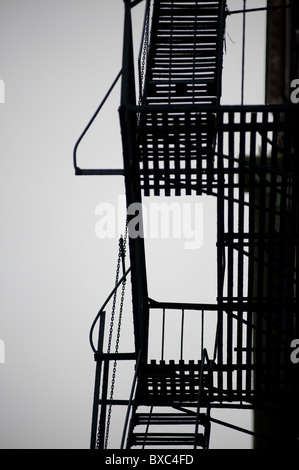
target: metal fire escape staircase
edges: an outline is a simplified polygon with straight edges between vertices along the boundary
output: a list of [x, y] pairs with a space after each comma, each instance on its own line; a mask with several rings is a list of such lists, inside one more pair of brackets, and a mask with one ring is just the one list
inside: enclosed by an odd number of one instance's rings
[[[140, 178], [138, 184], [146, 197], [153, 191], [155, 195], [160, 195], [163, 190], [167, 196], [174, 191], [176, 196], [181, 194], [181, 187], [190, 182], [193, 175], [199, 175], [201, 181], [211, 184], [210, 174], [208, 170], [215, 144], [214, 115], [203, 112], [198, 114], [198, 105], [218, 104], [220, 99], [224, 18], [224, 3], [220, 1], [162, 1], [154, 1], [150, 31], [145, 31], [144, 58], [146, 62], [145, 75], [141, 84], [143, 90], [139, 105], [140, 112], [137, 133]], [[162, 448], [166, 446], [177, 447], [208, 448], [210, 435], [210, 399], [213, 383], [213, 376], [207, 351], [203, 349], [200, 361], [161, 361], [141, 362], [127, 441], [127, 448], [155, 446]], [[198, 149], [191, 148], [195, 143], [200, 144], [202, 151], [198, 155]], [[186, 107], [196, 108], [186, 115]]]
[[[219, 1], [195, 1], [191, 2], [161, 1], [154, 4], [150, 41], [147, 59], [147, 68], [142, 99], [143, 108], [140, 119], [139, 136], [141, 186], [146, 197], [153, 190], [155, 195], [159, 195], [162, 189], [167, 196], [173, 193], [180, 196], [182, 188], [186, 188], [186, 193], [191, 194], [190, 184], [198, 182], [197, 194], [200, 194], [202, 185], [211, 185], [213, 180], [212, 169], [213, 148], [215, 144], [215, 133], [214, 129], [215, 115], [204, 110], [204, 106], [216, 105], [220, 102], [224, 23], [224, 3]], [[203, 107], [199, 114], [198, 106]]]
[[[107, 429], [107, 409], [112, 404], [128, 406], [120, 448], [166, 447], [208, 448], [211, 423], [218, 421], [211, 417], [211, 408], [244, 408], [270, 411], [268, 402], [287, 408], [293, 404], [298, 384], [287, 360], [288, 346], [299, 332], [295, 318], [298, 311], [298, 275], [299, 255], [298, 244], [299, 182], [298, 143], [294, 138], [299, 122], [298, 106], [220, 106], [223, 44], [227, 3], [223, 0], [147, 0], [140, 63], [140, 98], [136, 104], [131, 11], [142, 0], [125, 0], [123, 67], [116, 80], [122, 75], [120, 118], [123, 147], [124, 169], [110, 174], [124, 174], [127, 208], [133, 203], [141, 203], [143, 196], [208, 194], [217, 198], [217, 305], [164, 303], [153, 301], [148, 295], [144, 239], [129, 237], [130, 267], [117, 282], [113, 293], [131, 273], [135, 352], [126, 354], [103, 353], [104, 311], [110, 296], [97, 316], [91, 330], [100, 319], [100, 333], [97, 347], [93, 347], [97, 364], [93, 416], [91, 447], [104, 448]], [[149, 323], [153, 311], [163, 311], [162, 346], [165, 325], [164, 314], [168, 309], [181, 311], [183, 326], [184, 313], [192, 309], [204, 320], [206, 314], [216, 317], [214, 352], [207, 351], [202, 337], [201, 355], [187, 362], [181, 353], [179, 360], [165, 361], [162, 352], [160, 360], [148, 361]], [[117, 360], [132, 360], [136, 362], [130, 398], [126, 401], [108, 399], [109, 362]], [[109, 174], [104, 171], [80, 169], [74, 159], [77, 174]], [[128, 215], [128, 226], [133, 216]]]
[[[143, 448], [147, 446], [158, 446], [162, 448], [166, 446], [190, 446], [194, 448], [208, 448], [210, 436], [210, 397], [212, 386], [212, 372], [209, 359], [205, 349], [202, 353], [202, 359], [196, 363], [192, 361], [186, 362], [182, 360], [177, 363], [171, 359], [168, 364], [163, 360], [159, 362], [153, 361], [140, 367], [138, 382], [127, 439], [127, 449], [136, 446]], [[173, 431], [178, 427], [178, 432]], [[155, 409], [160, 410], [155, 413]]]

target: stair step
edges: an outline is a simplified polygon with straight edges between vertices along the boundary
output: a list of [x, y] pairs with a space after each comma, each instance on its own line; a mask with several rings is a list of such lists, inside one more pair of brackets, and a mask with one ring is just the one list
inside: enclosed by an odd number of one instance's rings
[[216, 59], [215, 57], [186, 57], [168, 57], [170, 58], [162, 57], [155, 57], [152, 63], [152, 68], [149, 73], [153, 74], [159, 72], [163, 72], [164, 69], [175, 72], [185, 70], [189, 72], [200, 73], [202, 69], [208, 68], [211, 69], [215, 69]]
[[[195, 437], [193, 433], [173, 433], [169, 434], [163, 433], [147, 433], [146, 435], [141, 433], [133, 433], [131, 437], [131, 446], [145, 445], [150, 446], [162, 445], [165, 446], [173, 446], [188, 445], [193, 446], [194, 444]], [[196, 436], [196, 445], [202, 447], [204, 446], [204, 435], [201, 433]]]
[[161, 79], [156, 79], [149, 81], [149, 85], [157, 85], [160, 87], [165, 88], [177, 85], [196, 87], [196, 85], [205, 86], [208, 82], [213, 84], [214, 80], [213, 76], [211, 73], [210, 69], [206, 75], [206, 76], [199, 75], [193, 78], [191, 74], [186, 76], [181, 73], [179, 74], [173, 74], [172, 72], [171, 80], [169, 80], [166, 72], [164, 77], [159, 78]]
[[219, 4], [219, 1], [221, 0], [192, 0], [160, 0], [160, 6], [164, 5], [175, 4], [177, 3], [182, 4], [186, 3], [191, 4], [204, 4], [208, 5], [215, 4]]
[[173, 37], [188, 37], [193, 38], [194, 36], [199, 37], [213, 36], [217, 36], [218, 32], [216, 26], [208, 25], [204, 23], [197, 25], [196, 30], [194, 29], [194, 25], [191, 23], [174, 23], [176, 24], [170, 23], [165, 22], [161, 23], [157, 29], [157, 37], [169, 35], [170, 32]]
[[167, 7], [163, 8], [160, 8], [159, 15], [160, 18], [167, 17], [178, 17], [181, 19], [185, 19], [189, 17], [193, 17], [194, 24], [196, 16], [201, 17], [208, 17], [213, 18], [218, 16], [219, 9], [216, 5], [214, 8], [199, 8], [195, 5], [188, 5], [190, 6], [171, 8]]
[[[202, 44], [195, 46], [191, 44], [184, 44], [186, 45], [177, 44], [176, 47], [169, 48], [166, 44], [159, 44], [156, 50], [155, 58], [161, 58], [170, 60], [172, 62], [173, 59], [177, 59], [182, 60], [189, 57], [190, 58], [205, 57], [216, 59], [217, 53], [217, 46], [214, 44], [208, 44], [208, 43], [204, 45]], [[198, 67], [195, 67], [195, 70], [199, 70], [201, 66], [200, 64]]]
[[[134, 424], [137, 425], [165, 425], [196, 425], [196, 415], [181, 414], [175, 413], [151, 413], [153, 414], [145, 413], [136, 413], [134, 417]], [[206, 422], [206, 413], [199, 413], [199, 424], [202, 424]]]
[[170, 36], [165, 34], [158, 36], [156, 44], [157, 46], [162, 45], [167, 45], [171, 47], [175, 47], [179, 45], [184, 48], [186, 44], [194, 46], [194, 45], [209, 44], [213, 44], [215, 48], [217, 45], [217, 36], [215, 32], [215, 34], [205, 35], [205, 36], [197, 34], [193, 35], [186, 36], [183, 31], [181, 34], [172, 35]]

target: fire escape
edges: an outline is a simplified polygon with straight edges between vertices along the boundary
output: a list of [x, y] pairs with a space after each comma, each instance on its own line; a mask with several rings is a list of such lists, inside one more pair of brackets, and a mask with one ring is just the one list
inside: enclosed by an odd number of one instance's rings
[[[221, 105], [221, 79], [224, 35], [227, 12], [225, 0], [144, 0], [145, 12], [140, 64], [140, 98], [136, 100], [131, 11], [142, 0], [125, 0], [123, 67], [111, 89], [121, 76], [121, 101], [119, 112], [122, 137], [124, 169], [118, 171], [80, 169], [76, 161], [76, 150], [88, 127], [77, 142], [74, 155], [76, 175], [124, 174], [127, 208], [150, 195], [176, 197], [183, 195], [208, 195], [217, 200], [217, 302], [213, 304], [176, 303], [153, 300], [148, 292], [144, 238], [130, 236], [130, 222], [134, 216], [128, 213], [128, 234], [120, 242], [118, 276], [113, 290], [96, 317], [91, 329], [90, 339], [96, 362], [96, 372], [91, 441], [91, 448], [107, 449], [107, 430], [112, 405], [124, 405], [126, 409], [120, 448], [208, 448], [213, 421], [213, 409], [251, 409], [271, 416], [274, 434], [261, 436], [266, 445], [296, 446], [299, 433], [297, 396], [298, 390], [298, 374], [290, 359], [290, 344], [298, 335], [298, 232], [299, 153], [298, 142], [299, 114], [297, 105]], [[131, 278], [135, 352], [103, 352], [106, 306], [129, 278], [129, 273]], [[184, 321], [189, 312], [196, 312], [201, 323], [200, 352], [191, 360], [185, 360], [182, 346], [178, 357], [166, 361], [163, 353], [166, 315], [174, 310], [181, 314], [181, 344], [189, 339], [184, 337]], [[108, 398], [111, 364], [119, 361], [133, 361], [135, 368], [130, 396], [123, 400]], [[159, 360], [148, 360], [149, 331], [152, 315], [161, 312], [161, 355]], [[211, 314], [215, 319], [215, 329], [207, 333], [214, 338], [213, 349], [207, 350], [204, 323]], [[130, 268], [125, 265], [126, 238], [129, 246]], [[97, 346], [93, 342], [94, 329], [100, 325]]]

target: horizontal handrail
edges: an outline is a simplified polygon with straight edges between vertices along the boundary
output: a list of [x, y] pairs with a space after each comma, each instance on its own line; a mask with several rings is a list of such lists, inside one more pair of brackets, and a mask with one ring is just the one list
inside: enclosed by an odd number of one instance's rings
[[101, 316], [106, 306], [118, 288], [122, 283], [131, 270], [131, 267], [129, 267], [117, 283], [114, 288], [109, 295], [99, 311], [94, 320], [91, 327], [89, 335], [89, 339], [91, 347], [94, 353], [98, 353], [93, 343], [93, 337], [92, 339], [94, 329], [96, 324], [98, 320]]
[[120, 70], [120, 71], [113, 82], [101, 103], [100, 104], [92, 117], [77, 141], [74, 148], [73, 155], [73, 163], [76, 175], [77, 174], [82, 174], [82, 170], [77, 166], [77, 153], [78, 147], [84, 137], [92, 124], [102, 108], [111, 93], [119, 79], [122, 74], [122, 70]]
[[91, 176], [95, 175], [98, 176], [125, 176], [125, 172], [124, 169], [84, 169], [76, 168], [76, 175]]
[[271, 6], [254, 8], [238, 10], [231, 10], [227, 9], [226, 11], [226, 15], [229, 16], [235, 14], [241, 14], [254, 12], [267, 11], [275, 10], [280, 9], [285, 9], [290, 8], [293, 6], [289, 4], [286, 5], [275, 5]]
[[253, 104], [243, 105], [235, 104], [237, 105], [207, 104], [185, 104], [173, 104], [172, 105], [166, 104], [137, 105], [126, 105], [125, 107], [127, 111], [138, 112], [155, 112], [168, 111], [172, 113], [186, 111], [218, 113], [219, 112], [235, 112], [239, 113], [246, 112], [265, 112], [294, 111], [299, 109], [299, 105], [294, 103], [280, 104]]
[[103, 361], [107, 361], [122, 360], [126, 361], [129, 360], [136, 360], [137, 356], [135, 352], [131, 353], [118, 353], [120, 352], [114, 353], [106, 353], [96, 352], [95, 355], [95, 359], [98, 360]]
[[171, 309], [176, 310], [176, 309], [180, 310], [184, 309], [185, 310], [199, 310], [212, 311], [216, 311], [221, 309], [218, 304], [207, 304], [197, 303], [175, 302], [164, 302], [156, 301], [152, 299], [149, 299], [149, 308], [152, 309], [162, 309], [160, 308]]

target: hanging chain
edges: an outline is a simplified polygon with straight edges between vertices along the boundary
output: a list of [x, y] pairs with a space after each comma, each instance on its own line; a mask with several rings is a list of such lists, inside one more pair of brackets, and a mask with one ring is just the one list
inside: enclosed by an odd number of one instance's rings
[[[116, 273], [115, 288], [119, 281], [119, 275], [121, 262], [122, 260], [124, 264], [124, 260], [126, 255], [126, 245], [128, 229], [128, 224], [126, 220], [125, 234], [124, 239], [120, 236]], [[117, 289], [115, 289], [112, 306], [110, 326], [108, 344], [107, 349], [107, 353], [110, 353], [114, 326], [115, 312], [117, 293]], [[116, 344], [116, 352], [118, 352], [122, 314], [124, 298], [125, 288], [125, 283], [126, 279], [125, 277], [122, 286], [121, 298], [120, 307], [120, 314], [119, 318], [117, 335]], [[111, 416], [111, 404], [109, 410], [107, 424], [107, 428], [105, 440], [105, 449], [107, 446], [108, 438]], [[113, 371], [111, 388], [110, 399], [114, 398], [113, 397], [116, 370], [116, 366], [114, 363]], [[99, 422], [97, 437], [96, 448], [99, 448], [100, 426]]]
[[[110, 353], [114, 326], [115, 311], [117, 294], [117, 290], [116, 288], [113, 296], [113, 300], [111, 314], [110, 326], [108, 342], [107, 351], [108, 355]], [[116, 272], [115, 287], [117, 286], [119, 279], [119, 275], [121, 259], [121, 256], [120, 245], [118, 255]], [[100, 428], [100, 423], [99, 421], [98, 428], [97, 437], [96, 448], [99, 449]]]
[[[125, 277], [122, 282], [122, 286], [120, 302], [119, 316], [117, 332], [116, 339], [115, 353], [118, 353], [121, 329], [122, 317], [124, 300], [126, 281]], [[119, 275], [120, 264], [121, 260], [123, 263], [124, 271], [125, 273], [125, 267], [124, 265], [126, 253], [126, 247], [128, 228], [126, 223], [125, 233], [124, 238], [121, 237], [119, 241], [119, 251], [117, 267], [117, 274]], [[112, 408], [112, 404], [109, 405], [108, 413], [106, 429], [105, 442], [104, 448], [107, 449], [108, 441], [111, 419]], [[114, 395], [115, 381], [116, 376], [117, 360], [115, 360], [113, 366], [110, 395], [110, 400], [112, 400]], [[114, 320], [115, 312], [115, 302], [114, 305], [114, 309], [113, 322], [111, 319], [110, 331], [112, 336]], [[110, 342], [109, 353], [111, 346], [111, 340]], [[109, 337], [110, 340], [110, 334]]]
[[[114, 325], [115, 311], [116, 302], [117, 294], [117, 288], [114, 293], [113, 300], [111, 315], [110, 326], [109, 337], [108, 342], [107, 353], [110, 353]], [[115, 286], [117, 286], [119, 279], [119, 275], [121, 259], [121, 254], [120, 247], [119, 245], [119, 250], [117, 263], [116, 274]]]
[[147, 56], [148, 47], [149, 31], [149, 27], [150, 7], [150, 2], [149, 0], [147, 11], [146, 13], [145, 26], [144, 36], [143, 51], [141, 63], [140, 78], [139, 102], [139, 105], [143, 104], [142, 103], [142, 98], [144, 83], [145, 67]]

